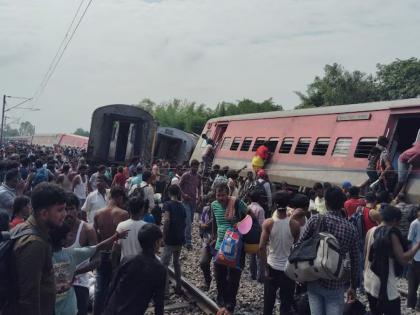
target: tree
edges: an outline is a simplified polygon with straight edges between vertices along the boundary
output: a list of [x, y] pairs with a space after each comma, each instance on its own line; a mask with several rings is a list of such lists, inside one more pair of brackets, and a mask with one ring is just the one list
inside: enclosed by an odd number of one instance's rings
[[341, 65], [335, 63], [332, 65], [326, 65], [324, 68], [324, 76], [321, 78], [316, 76], [313, 83], [309, 84], [307, 89], [306, 94], [299, 92], [294, 92], [301, 98], [301, 104], [296, 108], [302, 108], [326, 106], [339, 105], [345, 104], [360, 103], [379, 100], [378, 90], [375, 84], [375, 81], [372, 75], [367, 75], [363, 72], [357, 71], [350, 72], [344, 69]]
[[21, 122], [19, 128], [18, 132], [20, 136], [33, 136], [35, 133], [35, 126], [30, 123], [29, 121], [24, 121], [26, 122]]
[[381, 100], [391, 100], [407, 98], [414, 98], [420, 96], [420, 60], [414, 57], [406, 60], [395, 59], [397, 60], [387, 65], [377, 64], [377, 68], [376, 81], [380, 95]]
[[89, 137], [90, 132], [85, 130], [82, 128], [77, 128], [75, 132], [72, 134], [86, 137]]
[[12, 128], [10, 124], [6, 124], [4, 128], [4, 137], [14, 137], [19, 136], [19, 130], [15, 128]]
[[162, 127], [174, 127], [188, 132], [199, 133], [201, 132], [207, 120], [216, 117], [249, 113], [272, 111], [278, 110], [282, 110], [282, 106], [274, 104], [271, 98], [259, 103], [248, 99], [240, 100], [237, 104], [224, 102], [219, 103], [214, 110], [211, 109], [203, 104], [198, 105], [197, 103], [186, 100], [173, 99], [172, 101], [158, 105], [149, 99], [144, 99], [137, 105], [152, 114]]

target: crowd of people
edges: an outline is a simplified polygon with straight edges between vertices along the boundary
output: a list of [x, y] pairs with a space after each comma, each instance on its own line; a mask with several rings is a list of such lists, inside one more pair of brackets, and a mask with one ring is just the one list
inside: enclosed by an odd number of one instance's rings
[[[384, 157], [384, 173], [368, 173], [370, 181], [360, 188], [346, 181], [339, 187], [326, 183], [315, 183], [307, 194], [294, 191], [285, 183], [276, 186], [271, 182], [260, 159], [243, 179], [238, 171], [212, 164], [210, 146], [206, 151], [203, 163], [193, 159], [189, 164], [177, 165], [161, 160], [147, 166], [136, 157], [124, 166], [88, 165], [83, 151], [78, 151], [19, 145], [9, 145], [2, 153], [0, 172], [3, 183], [0, 187], [0, 229], [2, 233], [1, 249], [8, 249], [8, 260], [0, 249], [0, 278], [8, 271], [7, 281], [0, 279], [0, 290], [7, 293], [0, 300], [1, 314], [58, 315], [85, 315], [92, 309], [93, 314], [143, 314], [153, 304], [155, 314], [162, 314], [171, 290], [166, 271], [172, 260], [175, 276], [175, 294], [182, 294], [181, 276], [182, 272], [181, 251], [200, 253], [199, 266], [202, 272], [203, 290], [209, 290], [214, 281], [221, 314], [234, 314], [237, 303], [237, 296], [243, 270], [249, 268], [252, 279], [264, 284], [264, 301], [254, 301], [262, 304], [264, 315], [272, 314], [278, 298], [281, 314], [337, 315], [359, 307], [358, 294], [366, 294], [371, 314], [401, 314], [401, 306], [419, 310], [417, 294], [420, 277], [420, 213], [419, 206], [410, 204], [401, 188], [391, 189], [386, 179], [377, 187], [371, 185], [381, 178], [388, 178], [389, 165]], [[320, 279], [305, 283], [297, 283], [285, 273], [291, 250], [320, 233], [327, 232], [338, 241], [340, 254], [348, 259], [349, 276], [334, 280]], [[220, 263], [215, 257], [222, 249], [227, 231], [232, 230], [248, 215], [260, 229], [258, 251], [248, 254], [242, 250], [236, 267]], [[407, 306], [401, 305], [396, 278], [408, 277], [408, 293]], [[201, 247], [195, 252], [192, 232], [194, 224], [198, 224]], [[257, 150], [263, 162], [270, 158], [266, 150]]]

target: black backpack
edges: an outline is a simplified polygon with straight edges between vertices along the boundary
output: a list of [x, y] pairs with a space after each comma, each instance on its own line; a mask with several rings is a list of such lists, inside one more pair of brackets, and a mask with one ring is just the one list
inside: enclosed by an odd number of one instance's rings
[[252, 193], [257, 193], [257, 194], [259, 197], [258, 203], [267, 211], [268, 205], [268, 198], [266, 190], [264, 186], [264, 183], [265, 185], [266, 181], [261, 182], [257, 181], [256, 182], [253, 186], [249, 188], [248, 193], [249, 195], [252, 191]]
[[37, 231], [33, 229], [27, 229], [14, 233], [2, 233], [2, 238], [0, 241], [0, 310], [12, 302], [12, 299], [16, 297], [16, 286], [15, 272], [12, 260], [13, 254], [13, 248], [16, 241], [21, 237], [29, 235], [38, 235]]

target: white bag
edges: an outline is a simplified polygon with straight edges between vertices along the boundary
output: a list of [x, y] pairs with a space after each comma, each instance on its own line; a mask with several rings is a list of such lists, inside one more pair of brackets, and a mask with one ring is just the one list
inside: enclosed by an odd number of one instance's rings
[[285, 272], [290, 279], [299, 282], [307, 282], [322, 279], [337, 280], [342, 278], [344, 273], [344, 257], [340, 252], [340, 247], [337, 239], [332, 234], [325, 232], [319, 232], [318, 234], [302, 243], [293, 249], [287, 263]]

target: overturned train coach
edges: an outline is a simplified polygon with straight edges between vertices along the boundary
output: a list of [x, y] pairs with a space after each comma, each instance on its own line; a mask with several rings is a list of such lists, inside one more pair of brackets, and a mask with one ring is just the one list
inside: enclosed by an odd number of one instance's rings
[[115, 105], [109, 105], [97, 108], [93, 113], [87, 152], [88, 160], [97, 163], [104, 163], [108, 162], [117, 163], [124, 163], [134, 157], [139, 157], [144, 163], [151, 163], [153, 158], [152, 154], [154, 147], [156, 133], [158, 125], [150, 113], [138, 107], [130, 105], [117, 104]]
[[[215, 158], [213, 163], [239, 170], [247, 164], [247, 171], [252, 170], [251, 160], [256, 150], [264, 141], [268, 141], [272, 157], [271, 162], [267, 165], [266, 170], [271, 180], [278, 183], [285, 181], [289, 184], [302, 188], [312, 187], [315, 182], [330, 182], [338, 185], [347, 180], [358, 186], [367, 179], [366, 170], [370, 149], [376, 145], [378, 136], [385, 135], [390, 141], [388, 148], [393, 165], [396, 170], [398, 156], [412, 145], [419, 138], [420, 120], [420, 98], [412, 99], [326, 107], [261, 113], [221, 117], [209, 120], [204, 127], [203, 133], [214, 140], [216, 144]], [[413, 202], [420, 203], [420, 169], [414, 168], [408, 182], [407, 190], [408, 196]], [[206, 143], [201, 138], [191, 158], [200, 159]]]
[[198, 136], [175, 128], [167, 127], [158, 127], [157, 134], [157, 139], [155, 147], [154, 156], [155, 159], [163, 159], [181, 164], [189, 160], [198, 140]]

